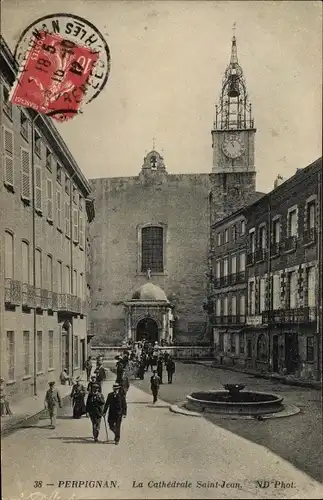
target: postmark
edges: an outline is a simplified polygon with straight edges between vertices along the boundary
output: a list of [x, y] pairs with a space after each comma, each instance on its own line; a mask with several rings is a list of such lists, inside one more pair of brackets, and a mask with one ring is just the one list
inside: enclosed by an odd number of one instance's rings
[[19, 72], [10, 96], [12, 102], [21, 106], [30, 107], [41, 113], [46, 114], [60, 121], [66, 120], [81, 112], [83, 106], [94, 100], [102, 91], [106, 84], [110, 73], [110, 52], [107, 43], [97, 28], [87, 21], [78, 16], [67, 14], [54, 14], [37, 19], [23, 31], [18, 41], [13, 55], [19, 65]]

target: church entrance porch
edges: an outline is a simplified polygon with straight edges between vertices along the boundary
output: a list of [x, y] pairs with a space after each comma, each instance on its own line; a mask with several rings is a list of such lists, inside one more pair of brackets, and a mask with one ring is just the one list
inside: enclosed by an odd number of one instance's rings
[[146, 318], [141, 320], [140, 320], [137, 325], [136, 332], [136, 341], [140, 341], [144, 339], [152, 343], [159, 340], [158, 331], [158, 326], [155, 320], [151, 318]]

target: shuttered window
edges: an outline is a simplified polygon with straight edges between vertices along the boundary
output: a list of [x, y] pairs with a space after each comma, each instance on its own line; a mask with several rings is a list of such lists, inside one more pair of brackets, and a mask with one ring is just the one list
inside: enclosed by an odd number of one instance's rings
[[236, 316], [237, 312], [237, 307], [236, 296], [232, 296], [231, 303], [231, 314], [232, 316]]
[[315, 307], [316, 305], [316, 271], [314, 266], [309, 268], [308, 267], [307, 276], [307, 285], [308, 289], [307, 302], [308, 307]]
[[14, 237], [12, 233], [6, 230], [5, 235], [5, 278], [13, 279], [14, 277]]
[[216, 304], [216, 315], [217, 317], [221, 316], [221, 299], [217, 299]]
[[54, 367], [54, 332], [53, 330], [49, 330], [48, 333], [48, 367], [49, 369], [53, 369]]
[[79, 243], [80, 247], [84, 248], [84, 235], [83, 218], [83, 214], [81, 213], [79, 213]]
[[8, 374], [8, 380], [10, 381], [14, 381], [15, 379], [15, 336], [14, 331], [7, 331], [7, 352]]
[[4, 148], [3, 146], [4, 154], [4, 182], [6, 186], [13, 187], [14, 185], [14, 168], [13, 153], [14, 149], [13, 138], [13, 132], [7, 128], [3, 127], [3, 132]]
[[24, 376], [26, 376], [30, 375], [30, 332], [28, 331], [23, 331], [23, 345], [24, 353], [23, 351], [24, 363]]
[[25, 149], [21, 148], [21, 197], [23, 200], [30, 201], [31, 197], [31, 171], [30, 158], [29, 151]]
[[65, 232], [67, 236], [70, 236], [70, 203], [67, 201], [65, 201]]
[[261, 314], [264, 310], [265, 311], [266, 285], [266, 280], [263, 278], [260, 279], [259, 288], [259, 311]]
[[35, 270], [36, 286], [37, 288], [41, 288], [42, 286], [42, 254], [40, 249], [36, 249], [35, 256]]
[[31, 282], [30, 263], [30, 253], [29, 244], [28, 242], [23, 240], [22, 243], [22, 282], [28, 284], [32, 283]]
[[35, 207], [36, 211], [41, 212], [42, 212], [42, 170], [41, 166], [37, 165], [35, 167]]
[[51, 179], [47, 179], [47, 216], [48, 220], [52, 221], [53, 219], [53, 190], [52, 183]]
[[60, 230], [62, 226], [62, 218], [61, 214], [62, 210], [61, 203], [61, 192], [62, 191], [58, 190], [56, 192], [56, 203], [57, 215], [56, 213], [57, 221], [57, 226]]
[[76, 244], [77, 243], [79, 238], [78, 229], [78, 208], [74, 208], [73, 206], [73, 240]]

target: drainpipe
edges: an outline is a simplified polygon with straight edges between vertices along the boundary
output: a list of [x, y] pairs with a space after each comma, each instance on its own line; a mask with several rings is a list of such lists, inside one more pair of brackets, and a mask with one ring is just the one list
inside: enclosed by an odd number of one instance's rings
[[[71, 296], [73, 296], [74, 287], [73, 284], [73, 276], [74, 272], [73, 265], [73, 195], [72, 182], [76, 173], [75, 171], [70, 178], [70, 280], [71, 286], [70, 288]], [[71, 325], [71, 376], [74, 377], [74, 323], [72, 318]]]
[[[36, 288], [36, 266], [35, 268], [36, 260], [36, 218], [35, 195], [35, 173], [34, 148], [35, 130], [34, 126], [36, 121], [39, 116], [37, 113], [36, 115], [31, 121], [31, 130], [32, 134], [31, 149], [31, 156], [32, 190], [32, 247], [33, 251], [32, 254], [33, 276], [33, 285], [34, 291]], [[33, 361], [34, 365], [33, 376], [33, 385], [34, 395], [37, 396], [37, 354], [36, 350], [37, 346], [37, 326], [36, 303], [33, 309]]]
[[322, 176], [321, 172], [318, 172], [318, 210], [319, 218], [318, 216], [317, 247], [318, 275], [318, 282], [317, 307], [317, 364], [317, 380], [320, 381], [322, 376], [321, 369], [321, 361], [322, 333], [322, 276], [323, 270], [322, 259], [323, 255], [322, 248], [323, 248], [321, 240], [322, 236], [322, 225], [323, 209], [322, 186]]
[[268, 287], [269, 291], [268, 324], [268, 343], [269, 363], [269, 367], [271, 372], [273, 367], [273, 362], [271, 350], [271, 333], [269, 325], [270, 325], [270, 321], [272, 305], [272, 283], [270, 275], [271, 271], [271, 253], [272, 231], [271, 209], [271, 205], [270, 194], [268, 197], [268, 250], [267, 267]]

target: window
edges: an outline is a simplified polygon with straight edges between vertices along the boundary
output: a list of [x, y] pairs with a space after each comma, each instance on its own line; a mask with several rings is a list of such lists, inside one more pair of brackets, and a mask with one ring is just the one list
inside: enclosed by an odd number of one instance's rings
[[71, 290], [71, 281], [70, 268], [69, 266], [65, 266], [65, 293], [70, 294]]
[[216, 262], [216, 278], [220, 278], [221, 276], [221, 262], [222, 261], [218, 260]]
[[9, 100], [9, 97], [10, 93], [8, 88], [3, 84], [2, 87], [3, 104], [3, 108], [5, 112], [9, 118], [12, 118], [12, 104]]
[[241, 223], [241, 235], [244, 235], [246, 230], [246, 226], [245, 221], [242, 220]]
[[292, 237], [297, 236], [297, 210], [295, 209], [293, 209], [289, 211], [288, 216], [288, 237]]
[[30, 262], [30, 253], [29, 244], [28, 242], [23, 240], [22, 243], [22, 282], [26, 284], [31, 284]]
[[70, 180], [66, 174], [65, 176], [65, 192], [68, 196], [70, 193]]
[[240, 253], [239, 258], [239, 271], [242, 272], [240, 271], [245, 271], [246, 261], [246, 257], [244, 252], [242, 253]]
[[70, 205], [69, 201], [65, 201], [65, 232], [66, 236], [70, 237]]
[[34, 148], [35, 154], [37, 154], [40, 159], [41, 157], [41, 137], [37, 131], [35, 131], [34, 134]]
[[4, 143], [3, 147], [4, 153], [4, 184], [12, 189], [14, 185], [14, 164], [13, 157], [14, 147], [13, 132], [10, 130], [3, 127], [3, 139]]
[[21, 197], [23, 200], [30, 201], [31, 197], [31, 177], [30, 158], [29, 151], [25, 149], [21, 148]]
[[307, 229], [311, 229], [315, 228], [316, 209], [316, 205], [314, 200], [308, 203], [307, 204]]
[[225, 333], [221, 332], [219, 334], [219, 348], [220, 352], [223, 352], [224, 350], [224, 334]]
[[239, 308], [240, 318], [241, 316], [244, 317], [245, 315], [245, 295], [240, 295], [239, 304]]
[[237, 270], [237, 259], [236, 255], [232, 255], [231, 258], [231, 274], [236, 274]]
[[274, 244], [278, 244], [280, 241], [280, 221], [281, 220], [277, 219], [273, 221], [273, 242]]
[[79, 218], [78, 223], [79, 225], [78, 230], [79, 228], [78, 241], [81, 248], [84, 248], [84, 229], [83, 225], [84, 217], [83, 219], [83, 214], [80, 210], [79, 214]]
[[51, 173], [52, 169], [52, 154], [50, 150], [46, 147], [46, 167]]
[[63, 293], [63, 276], [62, 263], [61, 261], [57, 261], [57, 292], [59, 293]]
[[61, 229], [62, 225], [62, 218], [61, 214], [62, 210], [61, 203], [61, 194], [60, 190], [57, 190], [56, 195], [56, 203], [57, 227], [59, 229]]
[[161, 227], [151, 226], [143, 228], [141, 233], [142, 237], [142, 256], [141, 271], [145, 272], [149, 269], [154, 272], [164, 272], [163, 257], [163, 228]]
[[231, 299], [231, 315], [235, 317], [237, 313], [237, 304], [236, 297], [234, 294]]
[[280, 277], [278, 274], [274, 274], [276, 275], [273, 275], [272, 286], [272, 298], [273, 310], [277, 310], [280, 309], [281, 305], [280, 294]]
[[255, 232], [253, 229], [253, 231], [249, 233], [249, 251], [250, 253], [254, 253], [255, 251], [255, 246], [256, 242], [255, 237]]
[[42, 167], [36, 164], [35, 169], [35, 210], [40, 213], [42, 212]]
[[221, 316], [221, 300], [219, 297], [216, 301], [216, 316], [219, 317]]
[[236, 351], [236, 335], [234, 333], [230, 333], [232, 334], [229, 334], [230, 342], [230, 351], [233, 353], [237, 352]]
[[260, 334], [257, 340], [257, 360], [264, 362], [266, 362], [268, 357], [267, 349], [267, 345], [266, 338], [264, 334]]
[[221, 246], [221, 233], [217, 233], [217, 246]]
[[73, 271], [73, 294], [74, 296], [78, 296], [77, 283], [77, 271], [75, 268]]
[[229, 230], [227, 229], [225, 229], [224, 234], [224, 243], [228, 243], [229, 239]]
[[223, 316], [227, 317], [228, 315], [228, 297], [224, 297], [223, 304]]
[[156, 156], [152, 156], [150, 160], [151, 167], [152, 169], [156, 169], [157, 167], [157, 160]]
[[297, 276], [295, 271], [288, 273], [288, 304], [290, 309], [295, 309], [297, 306]]
[[260, 280], [259, 287], [259, 312], [261, 313], [266, 310], [265, 309], [266, 291], [266, 280], [265, 278], [261, 278]]
[[53, 330], [49, 330], [48, 333], [48, 367], [49, 369], [53, 369], [54, 367], [54, 332]]
[[27, 117], [22, 110], [20, 113], [20, 130], [21, 134], [26, 141], [30, 140], [29, 139], [29, 121]]
[[7, 353], [8, 375], [8, 380], [10, 381], [14, 381], [15, 379], [15, 343], [14, 332], [12, 331], [7, 331]]
[[249, 313], [251, 316], [255, 315], [255, 282], [251, 281], [250, 283], [249, 281]]
[[62, 181], [62, 167], [58, 164], [57, 163], [56, 178], [56, 180], [60, 185]]
[[82, 301], [84, 298], [84, 286], [83, 273], [80, 273], [79, 286], [79, 296], [81, 299]]
[[41, 251], [40, 249], [36, 249], [35, 256], [35, 264], [36, 284], [36, 288], [42, 288], [42, 256]]
[[50, 221], [54, 220], [53, 219], [53, 192], [52, 183], [51, 179], [47, 179], [47, 219]]
[[42, 331], [37, 331], [37, 373], [38, 373], [42, 372], [43, 368], [43, 346]]
[[311, 267], [307, 269], [307, 306], [310, 307], [315, 307], [316, 305], [316, 272], [315, 267]]
[[30, 375], [30, 332], [28, 331], [23, 331], [23, 338], [24, 358], [24, 376], [26, 376]]
[[5, 278], [13, 279], [14, 277], [14, 237], [12, 233], [6, 230], [5, 235]]
[[306, 360], [310, 362], [313, 362], [314, 360], [314, 338], [312, 335], [311, 337], [307, 337], [306, 342]]
[[79, 213], [78, 208], [73, 207], [73, 239], [74, 243], [76, 243], [78, 242], [79, 234], [79, 229], [78, 225], [79, 219], [78, 221], [79, 215]]
[[77, 367], [79, 366], [79, 338], [78, 336], [74, 336], [74, 366]]
[[232, 241], [235, 242], [237, 238], [237, 234], [236, 227], [234, 224], [232, 227]]
[[49, 291], [53, 291], [53, 264], [52, 257], [51, 255], [47, 255], [47, 283], [48, 289]]
[[73, 186], [72, 191], [72, 199], [73, 203], [77, 204], [78, 200], [78, 196], [77, 189], [75, 186]]
[[259, 236], [258, 245], [260, 249], [265, 250], [266, 248], [266, 228], [265, 226], [261, 226], [260, 228], [259, 226]]
[[223, 261], [223, 276], [226, 277], [228, 276], [228, 258], [225, 258]]
[[240, 354], [244, 354], [245, 352], [245, 334], [242, 332], [240, 332], [239, 335], [239, 348]]

